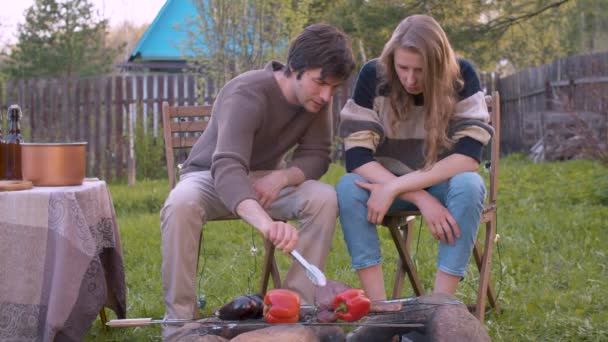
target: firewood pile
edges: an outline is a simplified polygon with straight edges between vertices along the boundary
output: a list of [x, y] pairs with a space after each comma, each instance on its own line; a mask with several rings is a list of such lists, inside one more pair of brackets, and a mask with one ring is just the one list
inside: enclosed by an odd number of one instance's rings
[[543, 128], [543, 136], [534, 144], [530, 150], [529, 157], [536, 162], [547, 161], [560, 161], [576, 159], [591, 159], [600, 158], [608, 152], [608, 147], [605, 140], [602, 136], [605, 135], [605, 122], [596, 118], [597, 115], [592, 115], [588, 113], [559, 113], [562, 115], [553, 115], [554, 118], [547, 120]]

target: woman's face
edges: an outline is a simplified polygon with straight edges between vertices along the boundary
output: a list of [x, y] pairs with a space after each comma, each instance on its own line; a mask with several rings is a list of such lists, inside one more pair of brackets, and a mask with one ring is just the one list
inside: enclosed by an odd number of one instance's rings
[[404, 88], [409, 94], [415, 95], [422, 94], [424, 87], [424, 80], [423, 57], [419, 53], [403, 48], [396, 48], [394, 56], [394, 66], [400, 81]]

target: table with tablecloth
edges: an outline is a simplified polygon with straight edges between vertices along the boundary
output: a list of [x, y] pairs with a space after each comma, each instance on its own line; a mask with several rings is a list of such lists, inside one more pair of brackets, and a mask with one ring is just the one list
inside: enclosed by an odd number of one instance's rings
[[81, 186], [51, 187], [35, 187], [31, 190], [0, 192], [0, 340], [33, 341], [82, 340], [104, 305], [114, 310], [119, 318], [126, 318], [126, 290], [120, 238], [114, 209], [109, 191], [104, 180], [86, 180]]

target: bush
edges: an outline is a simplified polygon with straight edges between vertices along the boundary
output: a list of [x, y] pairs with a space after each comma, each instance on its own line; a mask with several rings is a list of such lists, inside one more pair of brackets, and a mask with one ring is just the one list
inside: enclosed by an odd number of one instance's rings
[[138, 122], [136, 126], [135, 139], [136, 167], [137, 179], [162, 179], [167, 177], [166, 166], [164, 151], [164, 144], [161, 133], [163, 129], [159, 127], [159, 137], [154, 137], [150, 129], [145, 134], [143, 122]]

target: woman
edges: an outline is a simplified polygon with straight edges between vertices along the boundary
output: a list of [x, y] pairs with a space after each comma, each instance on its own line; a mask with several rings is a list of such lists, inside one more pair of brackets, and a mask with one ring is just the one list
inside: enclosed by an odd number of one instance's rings
[[[386, 296], [381, 265], [382, 260], [376, 225], [381, 223], [387, 212], [418, 208], [435, 239], [440, 240], [434, 291], [453, 295], [466, 270], [476, 236], [485, 196], [485, 187], [482, 178], [477, 174], [482, 148], [491, 139], [492, 129], [488, 124], [489, 115], [477, 75], [471, 64], [465, 60], [456, 58], [444, 31], [433, 18], [423, 15], [415, 15], [406, 18], [397, 26], [380, 57], [367, 63], [360, 72], [353, 96], [342, 109], [340, 133], [346, 147], [346, 168], [349, 173], [342, 178], [337, 186], [340, 220], [353, 267], [357, 272], [364, 289], [371, 300], [385, 300]], [[390, 310], [396, 307], [377, 306], [378, 310]]]

